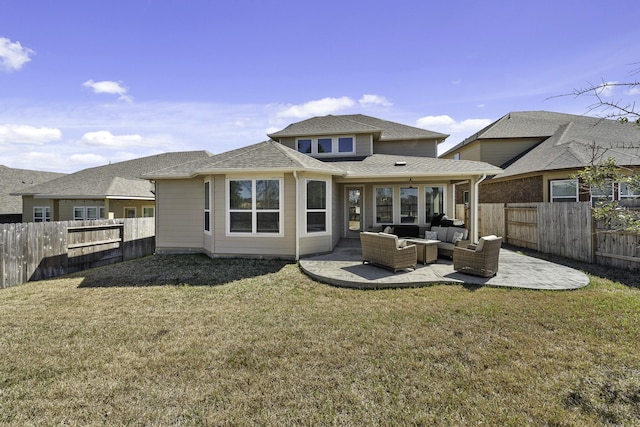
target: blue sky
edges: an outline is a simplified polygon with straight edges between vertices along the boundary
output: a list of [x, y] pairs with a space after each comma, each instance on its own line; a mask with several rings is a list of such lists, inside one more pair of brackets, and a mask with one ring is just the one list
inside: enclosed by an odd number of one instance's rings
[[[629, 81], [640, 60], [640, 33], [636, 2], [580, 1], [377, 1], [325, 0], [321, 2], [290, 1], [116, 0], [0, 0], [0, 164], [10, 167], [67, 172], [166, 151], [207, 150], [215, 154], [267, 139], [266, 134], [314, 115], [362, 113], [452, 135], [439, 147], [441, 152], [510, 111], [545, 110], [579, 114], [587, 113], [592, 98], [555, 97], [594, 83]], [[640, 101], [639, 92], [617, 88], [609, 94], [614, 100]]]

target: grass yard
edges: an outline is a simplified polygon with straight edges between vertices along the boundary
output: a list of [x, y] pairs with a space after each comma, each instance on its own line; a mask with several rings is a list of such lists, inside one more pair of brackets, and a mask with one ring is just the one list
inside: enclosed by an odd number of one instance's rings
[[214, 260], [198, 255], [155, 256], [46, 281], [30, 283], [0, 291], [0, 425], [368, 425], [469, 425], [534, 426], [640, 425], [640, 288], [593, 276], [589, 287], [569, 292], [532, 291], [450, 285], [410, 289], [371, 291], [340, 289], [313, 282], [301, 273], [296, 265], [280, 261]]

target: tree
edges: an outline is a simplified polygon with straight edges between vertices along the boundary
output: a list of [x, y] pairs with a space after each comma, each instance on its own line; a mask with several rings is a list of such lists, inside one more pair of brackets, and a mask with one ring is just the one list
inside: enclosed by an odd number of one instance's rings
[[[640, 68], [635, 68], [630, 74], [630, 80], [626, 82], [607, 82], [603, 80], [599, 85], [588, 84], [585, 88], [575, 89], [571, 95], [578, 97], [593, 97], [593, 101], [588, 108], [589, 113], [597, 112], [602, 117], [608, 119], [616, 119], [623, 125], [630, 123], [635, 123], [640, 133], [640, 111], [636, 106], [635, 101], [625, 101], [621, 98], [613, 98], [614, 89], [621, 88], [627, 88], [629, 93], [636, 93], [640, 88]], [[640, 171], [623, 168], [615, 163], [614, 159], [606, 156], [606, 150], [599, 152], [600, 148], [594, 143], [592, 162], [581, 171], [574, 175], [585, 189], [606, 196], [613, 188], [613, 184], [624, 186], [636, 194], [640, 194]], [[597, 201], [593, 209], [593, 215], [596, 220], [602, 222], [609, 230], [626, 230], [640, 232], [640, 211], [608, 197], [604, 197]]]

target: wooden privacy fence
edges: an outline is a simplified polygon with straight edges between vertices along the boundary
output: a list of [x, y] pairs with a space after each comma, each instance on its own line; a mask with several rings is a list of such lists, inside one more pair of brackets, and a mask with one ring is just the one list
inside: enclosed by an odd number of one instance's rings
[[499, 203], [479, 205], [479, 236], [494, 234], [502, 236], [504, 242], [516, 246], [533, 249], [545, 253], [557, 255], [581, 261], [630, 270], [640, 270], [640, 234], [634, 233], [609, 231], [596, 224], [592, 217], [590, 202], [579, 202], [577, 203], [551, 203], [505, 204]]
[[39, 280], [63, 275], [82, 270], [149, 255], [155, 251], [155, 218], [134, 218], [128, 219], [34, 223], [0, 224], [0, 288], [5, 288], [32, 280]]

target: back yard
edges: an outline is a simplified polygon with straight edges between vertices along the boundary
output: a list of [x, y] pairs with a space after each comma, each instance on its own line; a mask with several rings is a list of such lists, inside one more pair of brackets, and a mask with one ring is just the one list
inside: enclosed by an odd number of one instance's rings
[[520, 425], [640, 425], [640, 289], [633, 284], [616, 282], [593, 275], [589, 287], [569, 292], [533, 291], [447, 285], [412, 289], [365, 291], [341, 289], [313, 282], [299, 272], [297, 265], [278, 261], [212, 260], [200, 255], [154, 256], [47, 281], [29, 283], [0, 291], [0, 424], [141, 425]]

